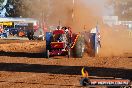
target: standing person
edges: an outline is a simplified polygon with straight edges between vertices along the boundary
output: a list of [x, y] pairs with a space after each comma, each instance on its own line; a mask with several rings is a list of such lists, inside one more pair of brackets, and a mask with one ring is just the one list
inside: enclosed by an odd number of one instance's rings
[[29, 29], [27, 33], [27, 36], [29, 40], [34, 40], [34, 36], [33, 38], [34, 33], [33, 29]]
[[129, 26], [129, 35], [132, 39], [132, 24], [127, 25]]
[[4, 38], [7, 38], [7, 29], [4, 29], [3, 34]]
[[61, 26], [57, 26], [56, 30], [61, 30]]
[[4, 32], [2, 30], [4, 29], [0, 29], [0, 33]]
[[132, 29], [130, 29], [130, 36], [132, 39]]

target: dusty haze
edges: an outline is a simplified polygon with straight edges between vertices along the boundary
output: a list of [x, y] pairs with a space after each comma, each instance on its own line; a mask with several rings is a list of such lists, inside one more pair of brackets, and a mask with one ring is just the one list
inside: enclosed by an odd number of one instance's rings
[[[72, 0], [30, 0], [24, 0], [25, 5], [29, 8], [30, 8], [30, 12], [29, 10], [28, 14], [32, 14], [28, 16], [36, 18], [41, 21], [44, 20], [49, 28], [49, 26], [55, 26], [59, 25], [59, 22], [62, 25], [67, 25], [72, 27], [74, 32], [79, 32], [84, 31], [84, 26], [87, 31], [96, 26], [97, 22], [99, 23], [99, 27], [101, 31], [101, 40], [102, 46], [100, 54], [100, 56], [122, 56], [127, 53], [131, 54], [132, 52], [132, 36], [129, 36], [129, 33], [127, 29], [123, 27], [121, 27], [111, 28], [102, 24], [102, 20], [101, 20], [103, 15], [109, 15], [109, 11], [105, 8], [104, 7], [106, 3], [106, 0], [75, 0], [75, 5], [73, 6]], [[72, 13], [74, 13], [74, 17], [72, 20]]]
[[[31, 10], [26, 12], [29, 14], [32, 14], [28, 16], [31, 17], [33, 17], [39, 19], [40, 21], [44, 20], [48, 26], [53, 25], [58, 25], [60, 21], [60, 24], [65, 25], [72, 26], [72, 28], [76, 31], [82, 30], [84, 27], [84, 25], [89, 29], [95, 26], [96, 24], [102, 16], [103, 12], [104, 14], [103, 8], [104, 4], [104, 0], [100, 0], [100, 2], [97, 0], [75, 0], [74, 6], [73, 4], [73, 0], [41, 0], [32, 0], [30, 1], [24, 0], [25, 6], [29, 8]], [[72, 19], [72, 14], [74, 14], [74, 16]]]

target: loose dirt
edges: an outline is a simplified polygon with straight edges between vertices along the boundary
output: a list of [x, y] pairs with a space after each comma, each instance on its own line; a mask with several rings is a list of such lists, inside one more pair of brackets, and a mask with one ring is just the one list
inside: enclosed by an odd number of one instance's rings
[[[69, 58], [69, 59], [65, 56], [58, 56], [52, 57], [49, 59], [45, 58], [45, 41], [39, 41], [9, 40], [0, 40], [1, 44], [0, 45], [0, 85], [1, 88], [81, 88], [79, 81], [81, 78], [81, 69], [82, 67], [86, 67], [91, 77], [110, 77], [119, 78], [132, 79], [131, 75], [132, 73], [132, 58], [122, 57], [121, 56], [115, 57], [88, 57], [87, 52], [82, 59], [76, 58]], [[96, 87], [99, 88], [103, 88], [101, 87]]]

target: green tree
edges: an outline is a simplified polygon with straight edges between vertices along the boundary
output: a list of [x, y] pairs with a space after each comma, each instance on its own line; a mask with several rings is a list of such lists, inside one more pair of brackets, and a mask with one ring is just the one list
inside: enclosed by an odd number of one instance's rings
[[1, 3], [5, 0], [0, 0], [0, 4]]

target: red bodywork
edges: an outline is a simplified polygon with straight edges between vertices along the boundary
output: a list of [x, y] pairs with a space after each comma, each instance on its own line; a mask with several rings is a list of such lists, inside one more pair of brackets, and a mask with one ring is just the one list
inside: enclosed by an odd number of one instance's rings
[[[51, 49], [50, 55], [61, 55], [65, 53], [65, 51], [61, 50], [65, 48], [65, 42], [51, 42], [51, 44], [50, 44], [52, 51]], [[65, 31], [63, 30], [54, 30], [53, 33], [53, 35], [65, 34]]]
[[66, 53], [66, 51], [58, 50], [52, 50], [50, 53], [50, 55], [61, 55]]
[[64, 30], [55, 30], [54, 29], [53, 34], [64, 34], [65, 33]]
[[54, 49], [64, 49], [65, 45], [65, 43], [63, 42], [51, 42], [51, 48]]
[[[50, 44], [51, 48], [50, 55], [60, 55], [68, 53], [68, 50], [66, 44], [65, 46], [66, 42], [62, 42], [64, 41], [60, 42], [51, 42]], [[74, 47], [75, 43], [75, 41], [77, 37], [78, 34], [72, 34], [71, 27], [68, 31], [69, 37], [66, 37], [69, 39], [70, 37], [72, 42], [71, 43], [72, 47]], [[53, 31], [53, 35], [65, 34], [65, 30], [61, 29], [59, 30], [55, 30]], [[69, 41], [69, 43], [70, 43], [70, 42]]]

